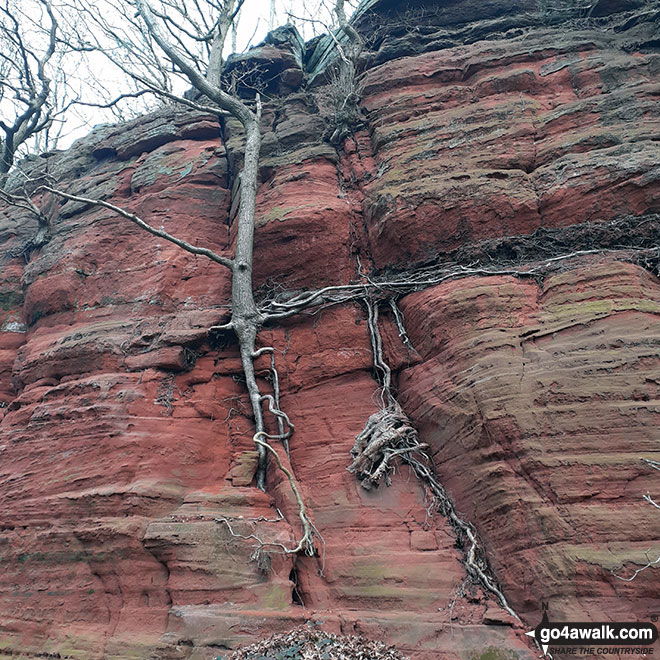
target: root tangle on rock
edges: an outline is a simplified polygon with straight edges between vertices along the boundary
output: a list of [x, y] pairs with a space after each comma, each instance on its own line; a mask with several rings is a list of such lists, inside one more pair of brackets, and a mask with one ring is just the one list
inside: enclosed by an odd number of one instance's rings
[[[383, 355], [381, 335], [378, 326], [378, 307], [371, 299], [365, 299], [371, 343], [374, 354], [374, 368], [381, 384], [380, 398], [382, 405], [381, 409], [369, 417], [364, 428], [357, 436], [351, 452], [354, 460], [347, 469], [361, 480], [361, 486], [367, 490], [377, 487], [383, 479], [389, 487], [392, 473], [396, 470], [397, 459], [411, 468], [418, 479], [433, 495], [438, 511], [448, 519], [457, 536], [457, 540], [464, 549], [463, 563], [470, 580], [497, 598], [503, 608], [513, 617], [520, 620], [517, 614], [509, 605], [488, 564], [485, 551], [472, 524], [461, 518], [446, 491], [435, 475], [433, 462], [427, 451], [428, 445], [420, 441], [417, 431], [393, 394], [391, 383], [391, 370]], [[402, 317], [397, 314], [396, 323], [400, 331], [405, 334]]]

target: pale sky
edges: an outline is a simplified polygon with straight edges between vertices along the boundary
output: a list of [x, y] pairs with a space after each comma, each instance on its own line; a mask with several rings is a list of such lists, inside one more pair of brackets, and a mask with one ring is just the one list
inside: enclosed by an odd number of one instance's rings
[[[314, 18], [316, 22], [295, 19], [296, 26], [305, 40], [309, 40], [316, 34], [326, 32], [325, 25], [331, 25], [333, 21], [332, 9], [335, 0], [276, 0], [275, 27], [285, 24], [289, 13], [299, 18]], [[256, 44], [263, 40], [269, 30], [271, 0], [246, 0], [241, 11], [237, 37], [237, 51], [241, 52], [247, 49], [249, 44]], [[74, 140], [86, 135], [93, 126], [102, 123], [113, 123], [117, 120], [110, 111], [86, 108], [77, 106], [70, 112], [61, 137], [58, 143], [58, 148], [67, 148]], [[89, 64], [78, 67], [77, 72], [81, 85], [90, 85], [93, 80], [104, 81], [109, 96], [120, 90], [121, 83], [117, 77], [114, 85], [112, 67], [102, 55], [92, 54], [89, 58]], [[349, 0], [346, 4], [347, 16], [351, 14], [359, 0]], [[227, 37], [226, 56], [231, 52], [231, 37]], [[187, 3], [191, 0], [179, 0]], [[150, 102], [154, 101], [152, 96]]]
[[[59, 101], [57, 108], [74, 99], [99, 103], [105, 103], [130, 90], [130, 84], [118, 68], [100, 52], [70, 53], [60, 60], [56, 56], [52, 58], [47, 75]], [[54, 8], [59, 9], [60, 32], [67, 35], [76, 34], [89, 43], [99, 42], [104, 52], [121, 54], [127, 52], [97, 27], [91, 17], [95, 13], [106, 23], [111, 23], [124, 42], [135, 45], [139, 43], [140, 37], [130, 30], [131, 20], [135, 20], [135, 10], [131, 8], [126, 17], [121, 14], [129, 5], [123, 0], [51, 0]], [[158, 102], [151, 94], [125, 103], [121, 111], [74, 105], [51, 126], [46, 144], [46, 133], [41, 133], [20, 149], [17, 158], [26, 153], [39, 153], [53, 146], [53, 140], [57, 138], [57, 148], [65, 149], [75, 140], [87, 134], [95, 125], [120, 121], [141, 114], [149, 107], [154, 107]], [[287, 24], [289, 13], [294, 16], [293, 22], [305, 40], [326, 32], [328, 27], [333, 25], [333, 8], [336, 0], [276, 0], [274, 27]], [[51, 25], [39, 0], [9, 0], [18, 19], [23, 39], [39, 57], [43, 53], [48, 41], [46, 33]], [[240, 16], [236, 38], [237, 52], [243, 52], [249, 45], [261, 42], [269, 30], [271, 22], [271, 0], [245, 0]], [[13, 92], [7, 90], [4, 99], [0, 93], [0, 115], [10, 125], [24, 110], [26, 106], [15, 103]], [[194, 10], [193, 0], [149, 0], [154, 7], [176, 2], [176, 7]], [[148, 49], [138, 48], [126, 61], [129, 68], [134, 69], [136, 60]], [[360, 0], [346, 0], [346, 14], [350, 16]], [[175, 86], [175, 92], [181, 93], [190, 86], [185, 80]], [[225, 57], [231, 53], [232, 38], [230, 34], [226, 42]], [[72, 11], [77, 2], [82, 12], [91, 12], [87, 15]]]

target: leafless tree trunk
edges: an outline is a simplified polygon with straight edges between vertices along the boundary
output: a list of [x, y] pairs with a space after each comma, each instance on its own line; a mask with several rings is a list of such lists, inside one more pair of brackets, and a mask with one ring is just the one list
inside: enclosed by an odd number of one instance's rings
[[276, 18], [276, 0], [270, 0], [269, 26], [268, 26], [271, 31], [275, 28]]
[[[138, 217], [109, 203], [74, 196], [50, 186], [43, 187], [51, 193], [103, 206], [113, 210], [151, 233], [166, 239], [195, 254], [202, 254], [232, 270], [232, 310], [229, 322], [211, 330], [233, 333], [237, 339], [257, 437], [280, 438], [288, 449], [287, 440], [294, 428], [287, 417], [279, 408], [279, 386], [273, 359], [271, 364], [274, 394], [262, 394], [255, 373], [254, 359], [266, 352], [275, 353], [270, 346], [256, 350], [256, 338], [265, 318], [254, 301], [252, 277], [255, 214], [261, 134], [261, 100], [257, 93], [253, 103], [245, 102], [238, 97], [223, 90], [220, 83], [223, 45], [245, 0], [226, 0], [220, 6], [220, 15], [211, 20], [202, 12], [194, 19], [185, 6], [169, 5], [175, 0], [161, 0], [156, 10], [147, 0], [130, 0], [137, 11], [135, 16], [122, 14], [132, 30], [140, 26], [137, 17], [143, 22], [144, 42], [155, 46], [146, 60], [138, 55], [137, 70], [130, 70], [130, 55], [118, 64], [123, 71], [155, 93], [199, 108], [233, 116], [242, 124], [246, 135], [243, 165], [239, 175], [239, 205], [234, 256], [230, 258], [215, 254], [209, 250], [193, 246], [149, 225]], [[168, 69], [181, 72], [201, 95], [211, 102], [204, 104], [177, 97], [168, 84], [159, 86], [156, 82]], [[256, 443], [259, 455], [257, 486], [265, 490], [268, 452], [263, 443]], [[276, 418], [278, 434], [267, 434], [263, 406], [268, 401], [268, 410]], [[208, 46], [209, 62], [204, 72], [193, 54], [200, 44]], [[340, 23], [348, 34], [357, 34], [347, 23], [342, 0], [337, 0], [336, 9]], [[146, 74], [139, 66], [152, 66], [151, 58], [160, 50], [164, 52], [170, 64], [157, 63], [154, 70], [148, 69]], [[121, 43], [126, 33], [123, 27], [104, 26], [109, 37]], [[188, 25], [177, 33], [177, 23], [168, 12], [168, 7], [179, 12]], [[103, 18], [101, 14], [93, 19], [99, 27], [103, 27]], [[50, 0], [37, 0], [46, 4]], [[190, 30], [203, 30], [196, 34]]]
[[224, 62], [223, 57], [223, 52], [228, 33], [232, 30], [232, 46], [235, 49], [237, 18], [245, 0], [225, 0], [222, 6], [210, 47], [209, 61], [206, 78], [213, 85], [219, 86], [220, 82], [220, 78]]
[[242, 9], [242, 4], [236, 10], [235, 18], [231, 26], [231, 49], [232, 53], [236, 53], [238, 48], [237, 44], [238, 40], [238, 26], [240, 21]]
[[5, 0], [0, 6], [0, 101], [13, 108], [15, 114], [14, 119], [0, 119], [0, 128], [4, 134], [0, 139], [0, 189], [4, 187], [8, 173], [14, 162], [18, 149], [30, 139], [50, 126], [53, 120], [53, 109], [51, 105], [51, 82], [46, 67], [56, 51], [58, 24], [49, 0], [39, 0], [39, 4], [45, 13], [43, 18], [51, 24], [47, 29], [47, 43], [42, 53], [31, 44], [30, 35], [25, 34], [20, 6], [9, 0]]
[[[230, 266], [232, 273], [232, 320], [221, 329], [234, 332], [239, 342], [241, 360], [251, 403], [257, 433], [265, 433], [265, 427], [262, 409], [262, 396], [256, 381], [254, 363], [256, 348], [256, 337], [263, 320], [257, 309], [253, 294], [252, 277], [256, 195], [257, 191], [259, 157], [261, 141], [261, 101], [257, 94], [254, 112], [239, 99], [223, 91], [214, 80], [215, 75], [210, 64], [207, 78], [202, 77], [195, 67], [183, 57], [165, 37], [156, 22], [146, 0], [136, 0], [137, 8], [151, 35], [171, 60], [183, 71], [195, 88], [241, 122], [246, 134], [243, 169], [240, 173], [240, 199], [235, 254]], [[258, 488], [265, 489], [267, 452], [263, 445], [258, 445], [259, 459], [257, 482]]]

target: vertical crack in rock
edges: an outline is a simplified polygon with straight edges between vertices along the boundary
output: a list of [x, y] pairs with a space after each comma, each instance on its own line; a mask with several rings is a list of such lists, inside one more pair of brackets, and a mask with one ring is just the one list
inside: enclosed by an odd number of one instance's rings
[[[531, 137], [532, 139], [532, 161], [527, 172], [528, 178], [530, 179], [536, 200], [539, 227], [544, 227], [542, 203], [542, 199], [537, 178], [534, 174], [538, 166], [538, 146], [539, 134], [538, 119], [535, 112], [530, 112], [530, 121], [533, 132]], [[523, 106], [523, 116], [526, 109], [524, 99], [521, 91], [520, 95]]]
[[233, 202], [233, 193], [234, 177], [232, 172], [231, 161], [229, 155], [229, 151], [226, 127], [226, 119], [220, 116], [219, 121], [219, 132], [225, 159], [227, 172], [225, 185], [229, 193], [227, 198], [226, 221], [226, 234], [227, 248], [230, 248], [231, 236], [230, 232], [231, 224], [231, 214]]
[[335, 145], [337, 156], [336, 172], [339, 195], [344, 198], [350, 209], [350, 225], [349, 229], [350, 241], [350, 257], [356, 272], [360, 275], [362, 257], [373, 263], [369, 243], [364, 210], [365, 193], [363, 187], [360, 183], [365, 177], [371, 178], [372, 173], [365, 163], [361, 153], [362, 147], [357, 137], [353, 134], [350, 138], [346, 138], [343, 149]]
[[[350, 209], [350, 255], [359, 277], [362, 266], [361, 259], [373, 265], [373, 260], [365, 212], [366, 192], [367, 183], [380, 175], [375, 168], [372, 129], [367, 112], [360, 102], [362, 91], [358, 75], [354, 72], [355, 106], [355, 123], [349, 126], [344, 138], [340, 141], [329, 140], [337, 155], [336, 168], [339, 196], [345, 200]], [[336, 94], [338, 90], [331, 84], [329, 93], [325, 87], [323, 93]], [[324, 118], [327, 123], [332, 123], [332, 117], [325, 114]], [[319, 103], [318, 107], [323, 108], [325, 104]]]
[[[464, 549], [463, 563], [470, 579], [497, 598], [503, 608], [520, 622], [520, 618], [508, 603], [488, 563], [486, 552], [480, 541], [473, 525], [460, 517], [453, 502], [440, 482], [435, 477], [433, 463], [427, 452], [428, 445], [420, 441], [418, 433], [394, 396], [391, 385], [391, 370], [383, 355], [382, 340], [378, 325], [378, 303], [364, 297], [368, 315], [368, 326], [373, 354], [375, 374], [381, 386], [381, 409], [369, 417], [363, 431], [356, 436], [356, 441], [351, 453], [354, 460], [347, 469], [361, 479], [361, 486], [367, 490], [378, 486], [383, 478], [389, 486], [391, 473], [394, 469], [393, 461], [398, 458], [411, 467], [417, 478], [433, 493], [439, 512], [447, 518], [456, 534], [458, 542]], [[400, 312], [396, 320], [402, 335], [407, 337]]]
[[298, 606], [305, 607], [304, 600], [300, 584], [298, 577], [297, 563], [295, 559], [289, 575], [289, 579], [293, 586], [292, 589], [292, 604]]
[[95, 555], [93, 537], [89, 537], [85, 532], [80, 533], [74, 532], [74, 537], [80, 545], [81, 550], [80, 555], [88, 567], [92, 577], [100, 586], [104, 596], [104, 606], [106, 610], [107, 619], [106, 623], [107, 629], [102, 648], [102, 657], [105, 657], [108, 641], [115, 635], [124, 605], [124, 598], [119, 578], [114, 567], [104, 566], [104, 561]]
[[169, 581], [171, 572], [165, 559], [159, 555], [158, 550], [160, 547], [151, 543], [147, 542], [146, 537], [142, 537], [141, 543], [146, 552], [152, 557], [163, 570], [163, 584], [162, 586], [165, 594], [168, 607], [172, 607], [173, 601], [169, 586]]

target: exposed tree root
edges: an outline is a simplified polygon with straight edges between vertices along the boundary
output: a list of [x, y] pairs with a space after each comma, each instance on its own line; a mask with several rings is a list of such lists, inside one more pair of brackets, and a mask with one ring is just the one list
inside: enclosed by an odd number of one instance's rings
[[393, 313], [394, 321], [399, 333], [399, 336], [405, 346], [412, 351], [416, 351], [410, 341], [406, 331], [403, 319], [403, 315], [400, 311], [395, 297], [390, 297], [389, 303]]
[[356, 441], [351, 452], [354, 460], [347, 469], [361, 479], [361, 485], [366, 491], [378, 486], [382, 478], [389, 487], [391, 480], [391, 475], [395, 470], [394, 459], [401, 456], [404, 461], [416, 452], [425, 457], [424, 450], [428, 448], [426, 444], [419, 442], [416, 431], [410, 424], [409, 420], [398, 404], [394, 403], [370, 416], [363, 431], [356, 436]]
[[373, 303], [370, 299], [365, 298], [364, 301], [367, 308], [368, 318], [368, 324], [374, 364], [378, 379], [381, 384], [381, 403], [383, 407], [388, 408], [395, 406], [396, 402], [391, 390], [391, 370], [383, 356], [382, 343], [382, 339], [378, 329], [378, 305]]
[[[325, 540], [311, 520], [298, 485], [292, 473], [282, 462], [276, 450], [267, 442], [261, 438], [270, 437], [264, 432], [257, 432], [253, 438], [254, 442], [272, 455], [278, 468], [284, 473], [288, 480], [298, 506], [298, 515], [303, 533], [298, 543], [293, 547], [289, 547], [283, 543], [263, 540], [255, 534], [241, 534], [235, 531], [228, 517], [221, 517], [214, 519], [219, 523], [224, 524], [232, 537], [248, 541], [257, 541], [252, 553], [251, 558], [263, 572], [267, 572], [270, 565], [269, 549], [288, 555], [295, 555], [302, 554], [311, 557], [321, 555], [321, 567], [318, 574], [323, 575], [325, 556]], [[274, 520], [256, 519], [254, 521], [263, 520], [270, 522], [275, 522], [285, 519], [278, 509], [279, 518]], [[322, 544], [321, 552], [319, 553], [314, 543], [316, 536]]]
[[[367, 280], [367, 282], [325, 287], [317, 290], [291, 295], [286, 294], [262, 301], [259, 310], [265, 322], [287, 318], [298, 314], [307, 309], [317, 309], [358, 300], [364, 300], [366, 296], [389, 298], [393, 295], [402, 295], [422, 290], [449, 280], [470, 276], [509, 275], [521, 277], [534, 277], [538, 274], [535, 270], [470, 268], [454, 265], [435, 269], [431, 272], [424, 270], [402, 273], [392, 278]], [[577, 255], [567, 255], [566, 258]]]
[[647, 459], [643, 458], [641, 460], [653, 469], [660, 471], [660, 461], [656, 461], [651, 459]]
[[[383, 273], [377, 277], [366, 277], [358, 283], [326, 287], [316, 290], [297, 293], [285, 292], [263, 299], [259, 307], [265, 321], [274, 320], [291, 316], [307, 309], [317, 309], [360, 299], [367, 295], [378, 297], [400, 296], [434, 286], [448, 280], [474, 276], [507, 275], [518, 277], [530, 277], [538, 281], [554, 272], [561, 272], [568, 260], [578, 257], [592, 255], [610, 256], [622, 261], [637, 264], [660, 276], [660, 214], [649, 213], [643, 216], [624, 216], [608, 222], [586, 223], [553, 229], [541, 228], [529, 235], [501, 237], [468, 244], [444, 256], [444, 261], [416, 265], [413, 269]], [[397, 322], [400, 317], [394, 312]]]
[[295, 498], [298, 505], [298, 513], [302, 528], [303, 534], [297, 545], [291, 549], [285, 549], [285, 554], [295, 554], [302, 552], [309, 556], [313, 556], [317, 553], [314, 544], [314, 536], [317, 535], [322, 538], [320, 534], [316, 529], [308, 515], [306, 506], [303, 499], [294, 477], [290, 470], [283, 465], [279, 456], [273, 447], [259, 438], [268, 436], [263, 432], [258, 432], [253, 439], [255, 443], [263, 447], [271, 453], [279, 469], [286, 475]]
[[660, 504], [659, 504], [654, 500], [650, 494], [650, 492], [647, 492], [643, 497], [644, 500], [648, 502], [653, 506], [658, 509], [660, 509]]
[[[623, 247], [619, 249], [591, 249], [568, 252], [547, 258], [534, 264], [505, 268], [458, 265], [454, 262], [436, 264], [377, 278], [366, 278], [366, 282], [324, 287], [320, 289], [298, 293], [282, 292], [277, 295], [264, 298], [258, 307], [264, 323], [291, 317], [305, 311], [315, 313], [330, 306], [361, 300], [368, 296], [378, 299], [390, 299], [429, 288], [451, 280], [473, 277], [498, 276], [511, 276], [519, 278], [529, 278], [540, 281], [552, 272], [560, 272], [564, 267], [563, 262], [579, 257], [591, 255], [611, 255], [623, 261], [638, 264], [652, 269], [660, 258], [660, 247], [650, 248], [631, 248]], [[400, 324], [401, 314], [395, 312], [395, 321]]]
[[[643, 571], [660, 563], [660, 555], [654, 560], [650, 558], [649, 554], [651, 550], [650, 548], [646, 553], [647, 563], [640, 568], [635, 570], [633, 574], [629, 577], [623, 577], [617, 574], [613, 571], [609, 571], [614, 577], [622, 581], [631, 582]], [[660, 462], [652, 459], [642, 458], [641, 460], [652, 469], [660, 471]], [[655, 508], [660, 509], [660, 505], [654, 500], [649, 492], [642, 496], [644, 500], [651, 504]]]
[[660, 256], [660, 214], [649, 213], [641, 216], [622, 216], [606, 222], [588, 222], [556, 228], [540, 227], [533, 234], [493, 238], [463, 245], [450, 254], [448, 258], [455, 263], [462, 264], [478, 263], [491, 265], [522, 264], [567, 254], [595, 252], [618, 253], [622, 259], [632, 261], [658, 274], [658, 260]]
[[[611, 571], [611, 574], [616, 578], [622, 581], [628, 582], [632, 582], [639, 574], [645, 570], [655, 565], [660, 563], [660, 555], [654, 560], [649, 560], [646, 565], [645, 565], [640, 568], [635, 570], [633, 574], [629, 577], [623, 577]], [[647, 560], [648, 558], [648, 552], [647, 554]]]
[[[263, 354], [270, 354], [270, 378], [273, 391], [273, 395], [262, 395], [261, 400], [269, 402], [269, 411], [275, 416], [278, 428], [278, 437], [282, 443], [288, 456], [290, 457], [289, 440], [295, 429], [294, 425], [286, 414], [281, 410], [280, 403], [280, 394], [279, 377], [275, 362], [275, 352], [273, 347], [263, 347], [254, 353], [253, 357], [255, 360]], [[285, 429], [285, 423], [288, 429]], [[274, 436], [267, 436], [272, 438]]]
[[[379, 331], [377, 306], [373, 301], [366, 299], [371, 344], [374, 351], [374, 366], [380, 380], [382, 409], [370, 416], [362, 432], [356, 436], [356, 441], [352, 450], [353, 461], [347, 469], [361, 479], [361, 486], [368, 490], [378, 486], [382, 479], [389, 486], [392, 473], [396, 470], [396, 459], [410, 466], [417, 477], [432, 493], [438, 509], [449, 521], [464, 549], [463, 563], [470, 579], [489, 593], [495, 595], [504, 609], [515, 618], [521, 620], [508, 603], [497, 583], [488, 564], [485, 551], [473, 526], [460, 517], [446, 491], [435, 476], [432, 460], [426, 452], [428, 446], [420, 441], [417, 431], [394, 397], [391, 388], [391, 371], [383, 356], [381, 335]], [[397, 317], [397, 323], [404, 332], [402, 317]]]

